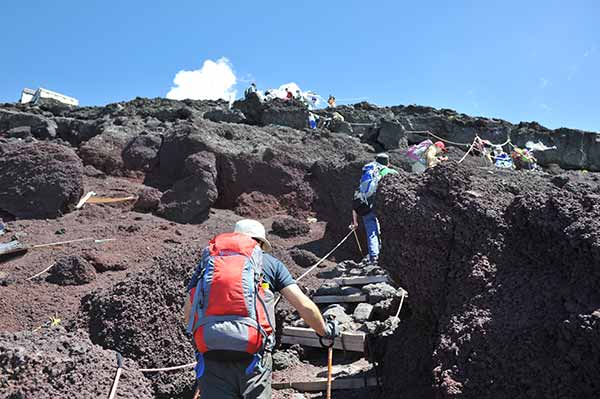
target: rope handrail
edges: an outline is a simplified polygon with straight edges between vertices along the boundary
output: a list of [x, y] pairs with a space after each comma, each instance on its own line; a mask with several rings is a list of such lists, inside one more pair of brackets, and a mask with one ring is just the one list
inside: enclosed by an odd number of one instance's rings
[[[330, 251], [317, 262], [296, 279], [297, 282], [302, 279], [310, 273], [324, 261], [336, 250], [356, 231], [353, 227], [350, 232]], [[281, 300], [282, 296], [280, 293], [274, 303], [274, 307], [276, 307], [280, 300]]]
[[[460, 143], [451, 141], [438, 136], [428, 130], [418, 131], [408, 131], [408, 130], [403, 133], [410, 134], [426, 134], [431, 135], [431, 136], [447, 143], [459, 146], [470, 146], [473, 144], [465, 143]], [[511, 139], [508, 135], [506, 141], [500, 144], [496, 144], [492, 143], [490, 140], [486, 140], [493, 146], [504, 146], [508, 144], [511, 144]], [[475, 138], [476, 139], [480, 136], [476, 135]]]
[[473, 149], [477, 141], [478, 137], [476, 135], [476, 137], [468, 150], [464, 155], [458, 162], [458, 164], [461, 164], [466, 158]]
[[309, 269], [296, 279], [296, 281], [298, 281], [305, 277], [307, 275], [324, 261], [336, 250], [343, 244], [354, 231], [354, 229], [352, 229], [335, 247], [317, 262], [312, 266]]
[[198, 362], [191, 362], [193, 363], [188, 363], [183, 365], [166, 367], [160, 368], [143, 368], [137, 369], [137, 371], [144, 372], [152, 373], [153, 372], [163, 372], [180, 370], [195, 367], [197, 363]]

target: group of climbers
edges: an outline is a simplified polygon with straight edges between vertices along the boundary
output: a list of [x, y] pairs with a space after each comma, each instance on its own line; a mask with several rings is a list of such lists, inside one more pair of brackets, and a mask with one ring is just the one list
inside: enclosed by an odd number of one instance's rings
[[488, 140], [484, 140], [477, 136], [476, 137], [473, 143], [473, 155], [484, 157], [488, 163], [502, 169], [530, 170], [537, 169], [537, 160], [533, 154], [532, 150], [528, 148], [520, 148], [513, 145], [509, 142], [505, 143], [512, 147], [510, 154], [506, 153], [502, 145], [495, 145]]

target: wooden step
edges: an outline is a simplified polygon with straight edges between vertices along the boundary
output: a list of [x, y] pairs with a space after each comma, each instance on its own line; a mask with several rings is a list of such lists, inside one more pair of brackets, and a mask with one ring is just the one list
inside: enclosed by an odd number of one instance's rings
[[339, 277], [332, 280], [337, 283], [341, 286], [348, 286], [365, 285], [375, 283], [379, 283], [384, 282], [389, 283], [390, 281], [388, 277], [384, 275], [378, 275], [374, 276], [367, 276], [345, 277]]
[[[323, 348], [319, 341], [319, 338], [313, 329], [297, 327], [284, 327], [281, 341], [282, 343], [291, 345], [296, 344], [318, 348]], [[361, 332], [344, 332], [341, 336], [335, 339], [334, 344], [334, 349], [356, 352], [364, 352], [365, 338], [366, 334]]]
[[[320, 378], [310, 381], [288, 382], [276, 382], [272, 383], [272, 388], [276, 390], [287, 389], [294, 389], [301, 392], [312, 392], [325, 391], [327, 388], [327, 378]], [[358, 389], [377, 386], [377, 379], [374, 377], [361, 378], [357, 377], [341, 377], [332, 380], [332, 390], [341, 390]]]
[[313, 302], [318, 304], [335, 303], [352, 303], [367, 302], [367, 295], [361, 294], [352, 294], [350, 295], [346, 295], [314, 296], [312, 298]]

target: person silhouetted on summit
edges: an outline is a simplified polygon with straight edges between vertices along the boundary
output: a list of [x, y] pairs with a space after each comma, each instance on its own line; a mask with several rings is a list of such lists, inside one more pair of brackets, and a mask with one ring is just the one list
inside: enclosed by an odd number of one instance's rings
[[375, 204], [375, 195], [380, 181], [388, 174], [398, 174], [397, 171], [389, 167], [389, 157], [386, 153], [381, 153], [376, 155], [375, 161], [369, 163], [363, 166], [360, 184], [354, 195], [352, 217], [352, 228], [358, 228], [358, 216], [361, 216], [365, 227], [367, 237], [368, 249], [368, 259], [372, 264], [376, 264], [378, 260], [381, 244], [379, 223], [376, 215]]
[[253, 93], [257, 93], [257, 88], [255, 83], [254, 82], [244, 91], [245, 98], [247, 98]]
[[328, 102], [328, 106], [332, 108], [336, 107], [336, 100], [334, 96], [330, 95], [329, 94]]
[[274, 292], [278, 291], [285, 297], [317, 335], [332, 340], [341, 333], [336, 320], [324, 320], [317, 305], [302, 292], [283, 263], [267, 253], [273, 249], [266, 237], [264, 226], [259, 221], [247, 219], [236, 223], [234, 232], [221, 234], [214, 237], [206, 248], [187, 288], [188, 294], [184, 309], [185, 319], [194, 342], [197, 353], [196, 375], [199, 384], [201, 399], [264, 399], [271, 398], [272, 353], [275, 342]]

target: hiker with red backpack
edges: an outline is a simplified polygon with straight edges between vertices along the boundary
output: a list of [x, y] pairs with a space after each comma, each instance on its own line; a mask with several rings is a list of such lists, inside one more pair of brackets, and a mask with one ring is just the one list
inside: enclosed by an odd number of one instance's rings
[[429, 168], [433, 167], [444, 161], [448, 161], [448, 157], [442, 155], [447, 152], [444, 142], [438, 141], [434, 143], [428, 139], [410, 147], [407, 152], [407, 156], [412, 162], [412, 171], [415, 173], [422, 173]]
[[267, 253], [272, 249], [266, 237], [264, 225], [255, 220], [245, 219], [236, 223], [234, 232], [221, 234], [212, 239], [205, 250], [188, 286], [189, 300], [186, 301], [184, 310], [188, 331], [192, 334], [197, 353], [196, 372], [202, 399], [253, 398], [271, 398], [272, 353], [275, 343], [274, 292], [280, 292], [298, 312], [308, 325], [321, 337], [332, 339], [340, 334], [336, 320], [324, 320], [318, 308], [300, 289], [283, 263]]
[[360, 184], [358, 190], [355, 191], [353, 202], [352, 223], [351, 227], [355, 229], [358, 227], [358, 217], [361, 217], [366, 230], [368, 249], [368, 262], [372, 264], [377, 264], [381, 244], [379, 224], [375, 210], [375, 194], [377, 190], [379, 182], [388, 174], [398, 174], [397, 171], [389, 167], [389, 156], [384, 153], [376, 154], [375, 160], [363, 166]]

